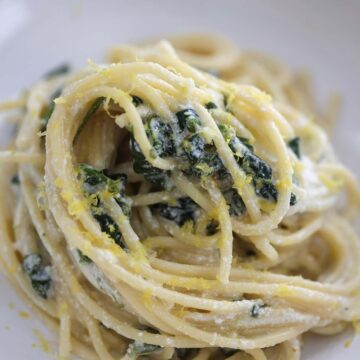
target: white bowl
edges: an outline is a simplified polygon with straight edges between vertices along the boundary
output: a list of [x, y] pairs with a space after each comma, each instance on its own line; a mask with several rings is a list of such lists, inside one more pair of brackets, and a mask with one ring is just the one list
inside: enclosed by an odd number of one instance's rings
[[[272, 0], [226, 0], [221, 1], [187, 0], [171, 1], [167, 0], [95, 1], [2, 0], [0, 4], [0, 101], [12, 97], [31, 84], [47, 70], [65, 61], [77, 67], [85, 65], [88, 58], [102, 62], [105, 52], [111, 45], [177, 33], [193, 31], [218, 33], [227, 36], [243, 48], [256, 50], [270, 54], [295, 67], [308, 69], [314, 76], [318, 99], [322, 104], [330, 91], [338, 91], [344, 95], [344, 107], [335, 132], [334, 141], [339, 157], [359, 175], [360, 143], [359, 101], [360, 91], [360, 48], [359, 44], [360, 24], [360, 2], [356, 0], [339, 1], [335, 0], [302, 1]], [[0, 276], [0, 332], [1, 358], [11, 359], [44, 360], [53, 358], [42, 350], [41, 341], [34, 333], [34, 329], [39, 329], [49, 341], [55, 338], [33, 316], [26, 318], [18, 312], [26, 310], [26, 306], [18, 298], [5, 278]], [[351, 338], [351, 332], [335, 337], [312, 337], [306, 340], [302, 358], [308, 360], [337, 360], [342, 357], [351, 360], [359, 359], [360, 339], [355, 339], [349, 348], [345, 348], [344, 341]], [[56, 344], [51, 342], [52, 350], [56, 349]]]

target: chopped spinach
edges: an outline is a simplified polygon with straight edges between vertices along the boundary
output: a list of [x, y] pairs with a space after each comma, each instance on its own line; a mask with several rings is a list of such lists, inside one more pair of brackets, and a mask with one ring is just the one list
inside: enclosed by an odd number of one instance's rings
[[235, 144], [232, 144], [232, 142], [236, 141], [236, 142], [240, 140], [236, 137], [236, 134], [235, 129], [231, 126], [224, 124], [219, 124], [218, 127], [223, 137], [227, 143], [229, 143], [230, 146], [233, 152], [236, 152]]
[[211, 219], [209, 223], [207, 224], [206, 229], [206, 235], [209, 236], [213, 235], [218, 232], [219, 228], [219, 223], [215, 219]]
[[90, 121], [97, 111], [102, 104], [105, 98], [104, 97], [100, 97], [96, 99], [95, 99], [89, 108], [84, 116], [76, 133], [73, 140], [73, 144], [75, 144], [80, 134], [87, 124]]
[[272, 170], [270, 166], [265, 162], [250, 151], [245, 151], [244, 156], [239, 158], [238, 162], [246, 174], [263, 179], [271, 180], [272, 174]]
[[144, 176], [146, 180], [161, 187], [167, 189], [170, 183], [170, 172], [155, 167], [151, 165], [151, 163], [147, 161], [139, 146], [135, 140], [133, 136], [131, 136], [130, 141], [130, 148], [132, 153], [133, 159], [133, 167], [135, 172]]
[[141, 355], [148, 355], [157, 351], [161, 349], [161, 347], [157, 345], [143, 343], [138, 341], [135, 341], [129, 345], [127, 349], [127, 355], [128, 355], [135, 358], [136, 356]]
[[[178, 120], [177, 125], [164, 122], [155, 114], [148, 116], [143, 120], [148, 138], [156, 155], [164, 157], [175, 157], [184, 164], [183, 171], [186, 175], [198, 178], [211, 177], [218, 183], [222, 190], [227, 189], [224, 193], [228, 204], [230, 214], [238, 216], [246, 211], [245, 204], [235, 189], [228, 189], [234, 184], [231, 176], [221, 160], [214, 143], [208, 143], [199, 133], [201, 125], [200, 117], [192, 108], [186, 108], [175, 113]], [[252, 143], [246, 138], [237, 136], [234, 128], [230, 125], [218, 124], [219, 129], [230, 148], [239, 166], [251, 180], [256, 194], [261, 197], [270, 201], [277, 202], [278, 198], [278, 192], [272, 178], [272, 169], [270, 165], [256, 155]], [[130, 146], [133, 157], [134, 172], [141, 174], [150, 182], [164, 188], [169, 188], [170, 181], [170, 171], [165, 171], [152, 166], [146, 159], [135, 139], [131, 135]], [[174, 215], [169, 215], [166, 211], [172, 214], [174, 209], [168, 206], [162, 216], [169, 217], [178, 223], [184, 223]], [[207, 109], [213, 109], [217, 107], [216, 103], [210, 102], [205, 105]], [[296, 196], [292, 193], [290, 201], [291, 206], [296, 203]], [[209, 227], [207, 233], [212, 233], [216, 229]], [[225, 94], [224, 102], [227, 107], [228, 98]]]
[[264, 179], [260, 178], [260, 179], [255, 177], [254, 179], [253, 177], [253, 182], [255, 189], [256, 196], [257, 195], [262, 197], [265, 199], [272, 201], [277, 202], [278, 198], [278, 192], [275, 186], [270, 179]]
[[159, 215], [167, 219], [175, 222], [178, 226], [182, 226], [188, 221], [195, 221], [196, 210], [198, 209], [198, 205], [189, 197], [183, 197], [177, 199], [175, 205], [170, 205], [167, 203], [158, 203], [151, 206], [151, 208], [159, 213]]
[[300, 160], [301, 157], [300, 146], [300, 138], [298, 137], [296, 137], [294, 138], [288, 142], [288, 145], [290, 148]]
[[91, 259], [78, 249], [77, 248], [77, 252], [79, 257], [79, 262], [82, 264], [89, 264], [93, 262]]
[[237, 137], [238, 140], [251, 151], [253, 152], [254, 149], [250, 142], [250, 140], [244, 137]]
[[245, 174], [251, 177], [254, 188], [257, 195], [269, 200], [276, 202], [278, 198], [278, 192], [272, 180], [272, 169], [269, 164], [268, 164], [253, 153], [253, 148], [248, 139], [239, 137], [236, 136], [235, 131], [230, 125], [219, 124], [219, 128], [224, 138], [233, 152], [238, 164], [243, 170]]
[[230, 149], [235, 153], [237, 153], [238, 149], [243, 145], [249, 150], [253, 153], [253, 147], [250, 142], [250, 140], [244, 137], [240, 137], [236, 136], [236, 134], [235, 130], [232, 126], [224, 124], [219, 124], [218, 127], [224, 138], [229, 145]]
[[100, 226], [101, 231], [106, 233], [107, 234], [119, 245], [123, 248], [126, 248], [126, 244], [124, 242], [122, 238], [122, 235], [119, 228], [117, 224], [110, 215], [106, 214], [103, 209], [100, 210], [96, 209], [98, 210], [92, 212], [94, 217], [97, 221]]
[[41, 122], [40, 126], [42, 132], [45, 131], [49, 120], [53, 112], [55, 107], [55, 103], [54, 100], [60, 96], [63, 89], [59, 88], [52, 94], [49, 100], [49, 102], [42, 110], [40, 114]]
[[99, 195], [103, 192], [109, 193], [120, 207], [125, 216], [130, 216], [131, 206], [129, 200], [125, 195], [126, 175], [122, 174], [109, 174], [106, 170], [100, 171], [86, 164], [79, 164], [79, 177], [82, 182], [83, 191], [86, 197], [90, 199], [90, 205], [91, 213], [98, 223], [102, 232], [104, 232], [112, 238], [117, 244], [123, 248], [127, 248], [124, 242], [119, 228], [117, 224], [113, 219], [106, 211], [100, 199]]
[[[171, 156], [175, 156], [185, 164], [184, 172], [188, 175], [199, 178], [205, 176], [214, 176], [220, 179], [224, 178], [228, 173], [216, 151], [216, 147], [212, 144], [207, 144], [203, 138], [196, 133], [200, 128], [201, 123], [198, 115], [192, 108], [186, 108], [176, 113], [178, 121], [178, 128], [176, 125], [163, 122], [157, 115], [151, 115], [144, 119], [144, 123], [147, 135], [156, 155], [164, 157]], [[130, 146], [133, 157], [133, 163], [134, 171], [143, 175], [147, 180], [164, 188], [168, 188], [171, 182], [169, 182], [170, 172], [162, 170], [152, 166], [146, 159], [142, 153], [139, 146], [132, 135], [130, 142]], [[179, 138], [181, 142], [180, 146], [176, 146], [176, 138], [175, 134], [180, 132], [181, 136]]]
[[171, 156], [175, 155], [176, 151], [174, 140], [174, 136], [173, 131], [170, 124], [163, 122], [160, 118], [155, 115], [151, 115], [145, 119], [145, 127], [147, 135], [152, 145], [156, 155], [163, 157]]
[[218, 108], [217, 107], [217, 105], [213, 102], [207, 102], [209, 103], [205, 104], [205, 108], [209, 110], [214, 109]]
[[245, 212], [246, 208], [244, 203], [240, 195], [239, 195], [237, 190], [233, 188], [231, 188], [223, 193], [224, 196], [227, 203], [229, 207], [229, 214], [235, 216], [239, 216]]
[[143, 104], [143, 100], [139, 97], [135, 95], [131, 95], [133, 104], [137, 107], [138, 106]]
[[189, 132], [194, 133], [198, 130], [201, 124], [201, 123], [200, 119], [198, 115], [193, 109], [189, 108], [187, 108], [176, 113], [176, 115], [178, 120], [179, 128], [183, 131], [187, 129]]
[[[246, 174], [252, 176], [252, 182], [254, 186], [256, 194], [268, 200], [272, 201], [277, 202], [278, 198], [278, 192], [275, 185], [272, 180], [272, 169], [268, 164], [251, 152], [247, 151], [242, 158], [238, 158], [238, 163], [243, 169]], [[290, 204], [292, 206], [296, 204], [297, 200], [295, 194], [291, 193]]]
[[69, 72], [70, 71], [70, 67], [69, 64], [65, 63], [63, 63], [52, 69], [43, 75], [43, 76], [45, 79], [49, 79], [56, 76], [65, 74]]
[[[162, 121], [157, 115], [151, 115], [144, 119], [144, 124], [148, 138], [153, 148], [155, 155], [163, 157], [173, 156], [176, 152], [176, 149], [174, 135], [171, 125]], [[159, 186], [162, 188], [168, 189], [171, 183], [170, 178], [170, 172], [154, 167], [151, 163], [147, 161], [133, 135], [130, 138], [130, 148], [133, 158], [133, 167], [135, 172], [144, 176], [146, 180]]]
[[42, 256], [37, 253], [33, 253], [26, 256], [23, 260], [22, 266], [24, 271], [29, 278], [31, 282], [33, 288], [38, 295], [45, 299], [49, 298], [49, 292], [51, 287], [52, 281], [50, 275], [50, 267], [42, 264], [43, 263]]
[[255, 303], [252, 307], [250, 311], [250, 313], [251, 317], [255, 318], [259, 317], [260, 314], [262, 310], [266, 307], [267, 307], [267, 304], [261, 303], [263, 304]]
[[237, 137], [234, 130], [231, 126], [222, 124], [218, 127], [233, 153], [239, 165], [242, 168], [246, 175], [251, 176], [254, 188], [257, 195], [269, 200], [277, 202], [278, 192], [272, 180], [272, 168], [268, 164], [253, 153], [253, 148], [247, 139]]
[[203, 138], [197, 134], [196, 134], [184, 140], [183, 145], [183, 149], [186, 156], [190, 164], [190, 166], [187, 173], [196, 177], [218, 175], [221, 177], [227, 172], [218, 154], [217, 155], [216, 147], [212, 144], [207, 144]]
[[79, 173], [81, 178], [83, 182], [83, 188], [84, 192], [88, 195], [98, 195], [99, 192], [106, 191], [110, 193], [117, 203], [121, 208], [124, 215], [129, 216], [130, 214], [131, 207], [128, 199], [126, 198], [125, 193], [126, 182], [127, 178], [125, 174], [114, 174], [110, 173], [107, 169], [102, 170], [98, 170], [91, 166], [86, 164], [79, 164]]

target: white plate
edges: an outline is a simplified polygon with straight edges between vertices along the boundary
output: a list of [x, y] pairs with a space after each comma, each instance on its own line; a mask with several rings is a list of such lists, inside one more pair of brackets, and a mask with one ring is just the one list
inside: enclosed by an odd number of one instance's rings
[[[30, 85], [45, 71], [64, 61], [68, 61], [76, 66], [83, 66], [89, 57], [99, 62], [110, 45], [181, 32], [198, 31], [208, 31], [223, 34], [233, 40], [241, 47], [271, 54], [287, 63], [297, 67], [309, 69], [314, 75], [317, 93], [322, 104], [330, 91], [338, 91], [344, 95], [344, 107], [334, 141], [340, 158], [359, 175], [360, 141], [359, 103], [360, 85], [360, 50], [358, 37], [360, 33], [360, 2], [356, 0], [319, 0], [315, 1], [261, 0], [224, 0], [220, 1], [184, 0], [78, 1], [0, 0], [0, 101], [15, 95], [23, 88]], [[54, 358], [41, 350], [40, 341], [34, 334], [33, 329], [40, 329], [47, 339], [53, 338], [32, 315], [29, 320], [20, 316], [19, 312], [26, 309], [2, 275], [0, 281], [0, 359], [48, 360]], [[356, 339], [349, 348], [344, 348], [344, 341], [352, 335], [346, 334], [339, 337], [321, 337], [307, 341], [302, 358], [309, 360], [334, 360], [342, 357], [351, 360], [359, 359], [360, 340]]]

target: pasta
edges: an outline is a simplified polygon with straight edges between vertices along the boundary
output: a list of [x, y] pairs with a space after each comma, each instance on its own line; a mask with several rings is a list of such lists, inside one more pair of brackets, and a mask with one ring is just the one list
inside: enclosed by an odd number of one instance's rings
[[342, 331], [349, 323], [360, 321], [360, 242], [350, 223], [358, 215], [360, 192], [357, 180], [336, 158], [323, 127], [330, 129], [339, 101], [333, 96], [329, 109], [322, 112], [315, 107], [307, 76], [293, 72], [265, 56], [240, 51], [226, 41], [215, 36], [192, 35], [136, 46], [118, 46], [109, 52], [109, 65], [90, 64], [87, 69], [72, 73], [64, 66], [42, 79], [20, 99], [0, 105], [0, 110], [11, 111], [17, 125], [15, 135], [8, 149], [0, 153], [2, 201], [0, 205], [1, 246], [0, 263], [13, 285], [45, 322], [59, 333], [59, 357], [65, 360], [73, 353], [84, 359], [240, 359], [299, 359], [303, 333], [310, 331], [326, 335]]

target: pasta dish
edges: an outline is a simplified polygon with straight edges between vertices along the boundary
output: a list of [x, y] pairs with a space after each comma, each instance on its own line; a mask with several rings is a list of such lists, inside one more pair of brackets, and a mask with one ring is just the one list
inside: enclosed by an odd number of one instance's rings
[[90, 61], [88, 67], [76, 72], [64, 65], [47, 74], [16, 100], [1, 103], [0, 108], [15, 125], [8, 149], [0, 152], [2, 200], [0, 204], [1, 247], [0, 265], [15, 288], [47, 325], [59, 334], [59, 358], [69, 360], [72, 353], [86, 360], [140, 359], [231, 360], [299, 359], [304, 333], [311, 332], [326, 335], [338, 333], [350, 324], [360, 327], [360, 242], [351, 222], [359, 215], [360, 192], [357, 180], [337, 159], [327, 136], [337, 114], [338, 98], [332, 97], [327, 108], [321, 111], [316, 106], [307, 74], [296, 72], [261, 54], [241, 51], [225, 40], [214, 36], [188, 35], [134, 46], [118, 46], [109, 51], [107, 65], [98, 65]]

